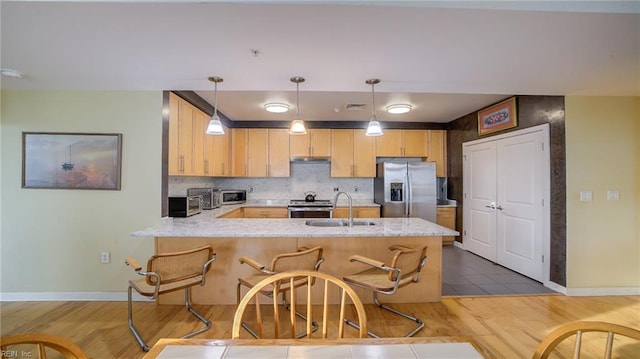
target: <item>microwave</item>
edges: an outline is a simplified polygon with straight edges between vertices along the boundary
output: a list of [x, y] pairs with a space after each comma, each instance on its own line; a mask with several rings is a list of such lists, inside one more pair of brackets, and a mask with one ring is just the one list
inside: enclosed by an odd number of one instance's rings
[[222, 205], [246, 203], [246, 190], [220, 190], [221, 203]]
[[188, 217], [202, 212], [202, 196], [183, 196], [181, 197], [168, 197], [168, 217]]
[[191, 188], [187, 189], [187, 196], [202, 196], [202, 210], [208, 210], [212, 209], [219, 208], [221, 203], [220, 200], [220, 190], [212, 188]]

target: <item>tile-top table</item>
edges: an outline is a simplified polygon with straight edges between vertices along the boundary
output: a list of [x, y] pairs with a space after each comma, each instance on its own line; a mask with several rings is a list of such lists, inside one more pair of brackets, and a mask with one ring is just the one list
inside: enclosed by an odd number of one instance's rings
[[155, 359], [186, 359], [190, 358], [223, 359], [258, 358], [265, 359], [278, 359], [301, 358], [309, 359], [342, 358], [348, 359], [365, 358], [401, 358], [405, 359], [444, 358], [484, 358], [483, 354], [484, 350], [477, 345], [472, 343], [470, 338], [458, 337], [425, 337], [421, 338], [388, 338], [372, 339], [300, 340], [280, 339], [276, 340], [260, 339], [217, 340], [195, 339], [162, 339], [158, 341], [144, 358]]

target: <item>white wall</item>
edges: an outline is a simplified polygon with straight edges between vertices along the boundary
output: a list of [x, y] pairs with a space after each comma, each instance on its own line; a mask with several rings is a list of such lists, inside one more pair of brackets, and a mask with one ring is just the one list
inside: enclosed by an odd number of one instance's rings
[[[567, 182], [567, 286], [569, 294], [628, 293], [640, 294], [640, 162], [640, 97], [578, 97], [570, 96], [565, 99], [566, 114]], [[620, 201], [607, 201], [607, 190], [617, 190], [620, 194]], [[593, 191], [592, 202], [579, 201], [581, 191]]]
[[[126, 292], [128, 278], [135, 277], [132, 270], [123, 264], [125, 256], [133, 256], [144, 262], [153, 252], [153, 244], [151, 239], [129, 237], [131, 232], [158, 223], [160, 217], [162, 102], [162, 92], [129, 92], [3, 91], [2, 96], [1, 167], [0, 190], [2, 194], [1, 211], [1, 283], [2, 299], [21, 298], [19, 293], [40, 292], [43, 298], [51, 298], [50, 293], [73, 292], [89, 292], [80, 296], [86, 298], [97, 292]], [[21, 189], [22, 155], [22, 139], [20, 134], [25, 131], [123, 133], [121, 191], [47, 189]], [[100, 251], [111, 251], [111, 264], [100, 264]]]

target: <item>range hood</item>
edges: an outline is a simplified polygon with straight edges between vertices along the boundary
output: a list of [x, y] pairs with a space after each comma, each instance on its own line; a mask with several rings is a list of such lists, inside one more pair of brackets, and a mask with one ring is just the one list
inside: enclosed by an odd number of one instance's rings
[[330, 161], [330, 157], [326, 156], [306, 156], [302, 157], [291, 157], [290, 160], [293, 163], [329, 163]]

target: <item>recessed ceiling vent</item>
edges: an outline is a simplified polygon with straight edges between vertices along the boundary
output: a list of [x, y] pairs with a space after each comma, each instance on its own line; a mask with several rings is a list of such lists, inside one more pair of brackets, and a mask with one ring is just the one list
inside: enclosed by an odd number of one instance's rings
[[368, 105], [364, 104], [348, 104], [344, 107], [348, 111], [362, 111], [366, 109]]

